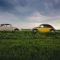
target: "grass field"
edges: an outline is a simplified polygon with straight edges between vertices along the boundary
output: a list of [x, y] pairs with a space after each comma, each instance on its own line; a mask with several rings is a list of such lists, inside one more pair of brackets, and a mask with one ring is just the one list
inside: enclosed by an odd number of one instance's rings
[[0, 32], [0, 60], [60, 60], [60, 32], [54, 33], [38, 33], [34, 34], [30, 31], [21, 31], [19, 32]]

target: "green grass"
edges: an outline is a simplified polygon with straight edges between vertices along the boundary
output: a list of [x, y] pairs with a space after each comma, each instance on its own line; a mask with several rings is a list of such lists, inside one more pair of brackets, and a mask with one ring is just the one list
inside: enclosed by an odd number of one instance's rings
[[0, 32], [0, 60], [60, 60], [60, 32], [56, 33], [41, 33], [33, 34], [32, 32], [28, 31], [22, 31], [18, 32]]

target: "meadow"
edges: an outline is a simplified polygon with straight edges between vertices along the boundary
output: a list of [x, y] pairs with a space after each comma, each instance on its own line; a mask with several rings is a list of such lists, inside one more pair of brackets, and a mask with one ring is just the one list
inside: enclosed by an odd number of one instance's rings
[[0, 32], [0, 60], [60, 60], [60, 31], [55, 33], [51, 32], [53, 33], [38, 33], [34, 34], [30, 31], [20, 31], [18, 32]]

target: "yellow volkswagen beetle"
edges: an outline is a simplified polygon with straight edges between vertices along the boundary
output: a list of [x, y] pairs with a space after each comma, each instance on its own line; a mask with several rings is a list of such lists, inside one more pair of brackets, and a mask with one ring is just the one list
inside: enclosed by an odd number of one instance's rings
[[42, 24], [38, 27], [36, 27], [32, 29], [32, 32], [44, 32], [42, 33], [47, 32], [55, 32], [55, 28], [48, 24]]

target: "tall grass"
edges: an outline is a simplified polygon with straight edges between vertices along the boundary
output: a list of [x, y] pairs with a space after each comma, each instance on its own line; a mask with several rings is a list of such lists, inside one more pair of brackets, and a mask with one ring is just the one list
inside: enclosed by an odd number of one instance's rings
[[30, 31], [20, 31], [18, 32], [0, 32], [0, 60], [60, 60], [60, 32], [58, 33], [38, 33], [34, 34]]
[[55, 32], [47, 33], [33, 33], [30, 31], [25, 31], [13, 32], [8, 32], [2, 31], [4, 32], [0, 32], [0, 39], [43, 39], [47, 38], [47, 39], [51, 38], [54, 39], [52, 38], [59, 39], [60, 39], [60, 32], [53, 33]]

